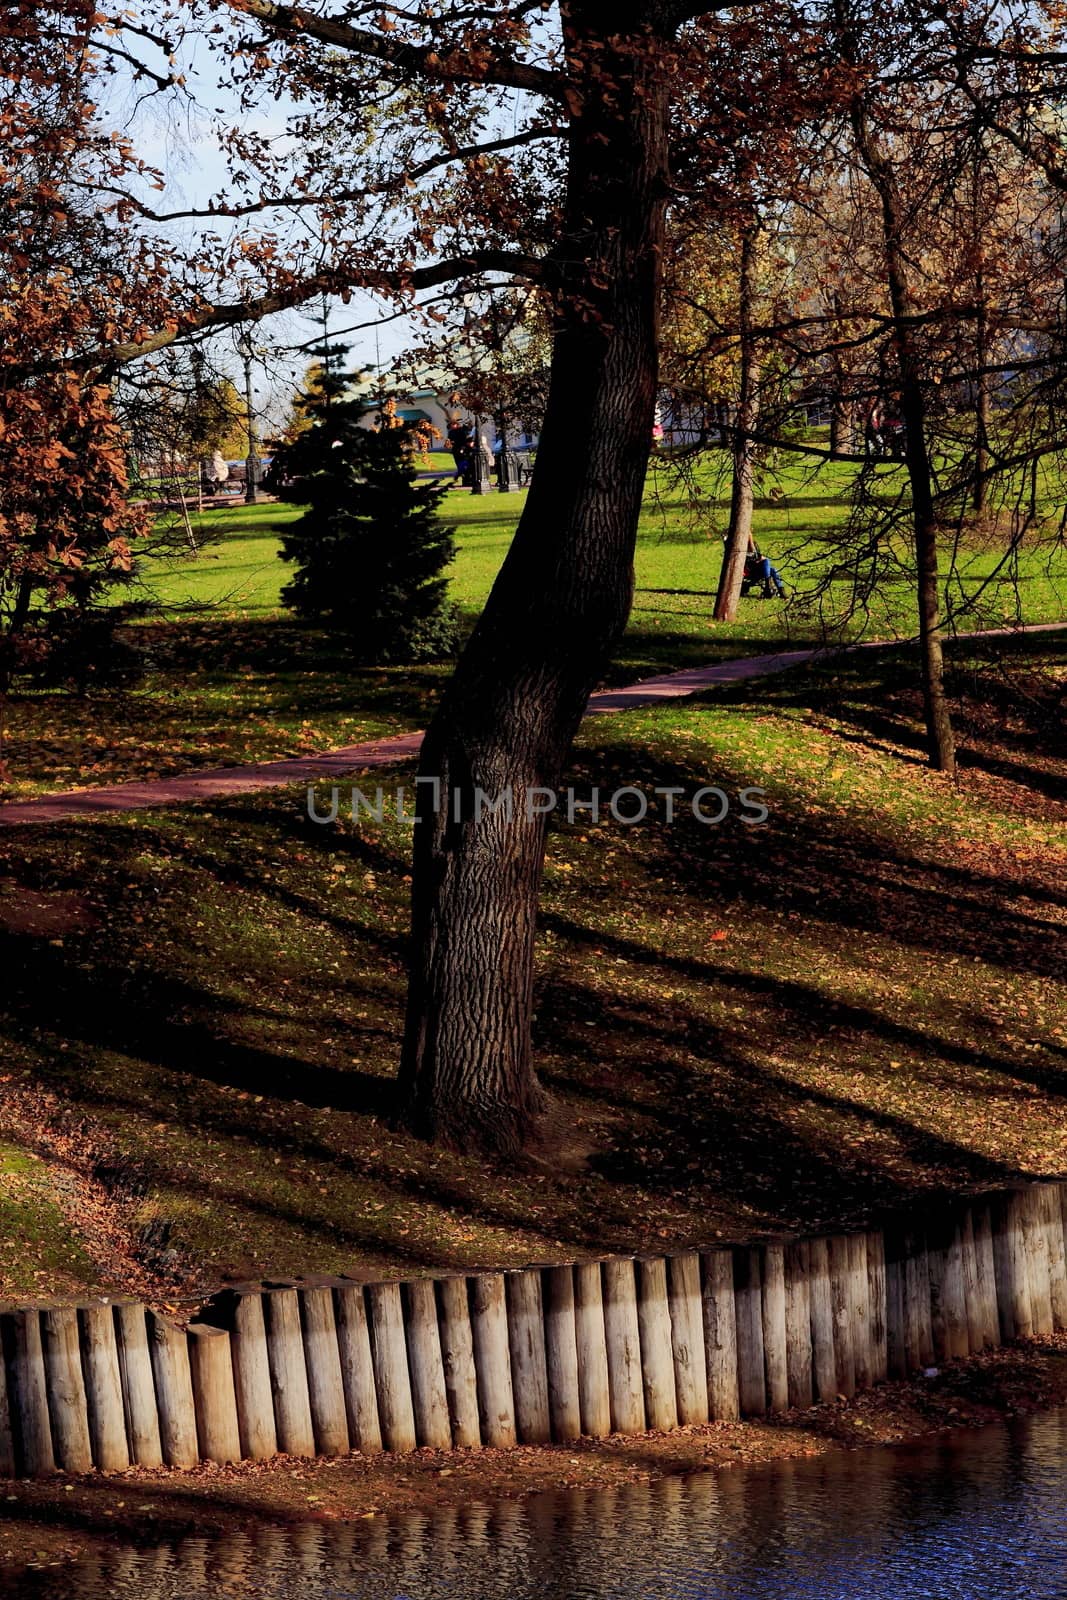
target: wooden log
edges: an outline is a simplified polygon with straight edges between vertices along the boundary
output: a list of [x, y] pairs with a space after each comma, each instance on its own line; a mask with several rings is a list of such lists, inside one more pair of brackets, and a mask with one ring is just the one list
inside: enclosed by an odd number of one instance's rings
[[784, 1258], [786, 1351], [788, 1404], [791, 1408], [808, 1409], [813, 1402], [812, 1347], [809, 1286], [809, 1248], [806, 1242], [797, 1242], [786, 1247]]
[[970, 1207], [965, 1207], [960, 1215], [959, 1227], [960, 1231], [963, 1289], [968, 1353], [981, 1351], [984, 1331], [981, 1322], [980, 1292], [978, 1282], [977, 1254], [974, 1236], [973, 1215]]
[[888, 1375], [888, 1362], [886, 1308], [886, 1271], [884, 1234], [878, 1230], [871, 1230], [866, 1236], [868, 1333], [871, 1358], [871, 1382], [882, 1383]]
[[115, 1305], [115, 1327], [126, 1433], [132, 1465], [155, 1468], [163, 1464], [157, 1404], [144, 1306], [138, 1303], [120, 1302]]
[[420, 1446], [446, 1450], [451, 1448], [452, 1438], [434, 1284], [430, 1278], [409, 1281], [404, 1288], [409, 1368], [417, 1439]]
[[229, 1333], [220, 1327], [193, 1323], [187, 1329], [199, 1453], [202, 1459], [224, 1464], [242, 1459]]
[[338, 1344], [350, 1437], [355, 1447], [365, 1455], [378, 1454], [383, 1447], [368, 1320], [363, 1288], [357, 1284], [339, 1286], [336, 1293], [336, 1313]]
[[874, 1381], [874, 1360], [871, 1337], [866, 1234], [859, 1233], [848, 1235], [850, 1325], [856, 1386], [859, 1391], [870, 1388]]
[[928, 1230], [927, 1249], [930, 1290], [931, 1322], [935, 1360], [940, 1363], [964, 1357], [968, 1354], [968, 1335], [961, 1230], [957, 1222], [948, 1220]]
[[993, 1220], [994, 1264], [1001, 1337], [1004, 1342], [1032, 1337], [1034, 1330], [1030, 1292], [1029, 1261], [1024, 1232], [1022, 1198], [1018, 1192], [996, 1198], [992, 1206]]
[[709, 1409], [701, 1298], [700, 1258], [695, 1251], [669, 1258], [668, 1267], [668, 1287], [672, 1348], [678, 1416], [681, 1425], [696, 1425], [708, 1422]]
[[788, 1406], [788, 1378], [786, 1300], [784, 1247], [775, 1243], [764, 1247], [760, 1266], [762, 1291], [762, 1327], [766, 1389], [768, 1409], [772, 1412], [784, 1411]]
[[81, 1473], [92, 1467], [92, 1455], [77, 1313], [75, 1307], [61, 1307], [43, 1311], [43, 1347], [48, 1401], [54, 1450], [59, 1466], [67, 1471]]
[[518, 1438], [523, 1444], [541, 1444], [551, 1442], [551, 1430], [541, 1277], [539, 1271], [508, 1272], [505, 1279], [513, 1394]]
[[192, 1388], [187, 1336], [182, 1328], [155, 1313], [148, 1313], [148, 1335], [157, 1400], [161, 1446], [165, 1464], [177, 1468], [189, 1468], [196, 1465], [198, 1457], [195, 1405]]
[[110, 1304], [91, 1304], [80, 1308], [79, 1314], [90, 1433], [95, 1464], [102, 1471], [126, 1471], [130, 1464], [113, 1308]]
[[16, 1460], [11, 1398], [9, 1394], [8, 1363], [5, 1341], [9, 1319], [0, 1316], [0, 1478], [14, 1478], [16, 1471]]
[[646, 1427], [635, 1270], [631, 1260], [609, 1259], [603, 1263], [603, 1301], [612, 1430], [619, 1433], [631, 1434], [643, 1431]]
[[608, 1365], [601, 1268], [599, 1263], [579, 1263], [574, 1270], [575, 1292], [575, 1322], [579, 1385], [579, 1404], [582, 1433], [589, 1437], [606, 1437], [611, 1431], [610, 1379]]
[[14, 1409], [19, 1440], [22, 1472], [31, 1477], [47, 1475], [56, 1470], [48, 1408], [46, 1379], [39, 1311], [24, 1308], [11, 1313], [12, 1368]]
[[1065, 1234], [1058, 1186], [1051, 1184], [1041, 1184], [1038, 1190], [1045, 1233], [1048, 1257], [1052, 1321], [1055, 1332], [1067, 1329], [1067, 1260], [1065, 1256]]
[[1049, 1249], [1043, 1201], [1043, 1185], [1030, 1185], [1023, 1193], [1022, 1206], [1025, 1246], [1028, 1255], [1033, 1335], [1036, 1339], [1050, 1336], [1055, 1329], [1052, 1309]]
[[350, 1448], [345, 1399], [332, 1292], [328, 1286], [308, 1286], [299, 1290], [309, 1400], [316, 1453], [331, 1458], [346, 1454]]
[[984, 1348], [985, 1330], [978, 1271], [977, 1254], [972, 1211], [970, 1207], [965, 1207], [960, 1223], [964, 1296], [966, 1318], [968, 1353], [976, 1353]]
[[545, 1337], [549, 1406], [552, 1436], [558, 1443], [574, 1440], [581, 1436], [580, 1392], [575, 1310], [574, 1273], [570, 1265], [546, 1269], [542, 1290], [545, 1301]]
[[313, 1457], [316, 1451], [303, 1342], [298, 1292], [294, 1287], [271, 1291], [263, 1296], [275, 1426], [280, 1450], [296, 1457]]
[[765, 1414], [767, 1407], [762, 1309], [762, 1292], [759, 1249], [740, 1246], [734, 1250], [734, 1285], [739, 1399], [741, 1416]]
[[813, 1384], [816, 1399], [823, 1403], [833, 1400], [837, 1393], [833, 1306], [829, 1259], [829, 1247], [827, 1239], [813, 1239], [808, 1243], [809, 1273], [809, 1301], [811, 1321]]
[[909, 1372], [915, 1372], [932, 1365], [934, 1357], [930, 1304], [930, 1277], [925, 1236], [915, 1231], [907, 1231], [904, 1236], [904, 1317], [907, 1367]]
[[244, 1293], [238, 1297], [234, 1310], [231, 1334], [231, 1351], [241, 1454], [244, 1459], [265, 1460], [276, 1454], [278, 1449], [263, 1303], [263, 1297], [257, 1293]]
[[370, 1284], [367, 1291], [369, 1305], [372, 1355], [375, 1376], [379, 1419], [386, 1451], [405, 1454], [418, 1448], [410, 1381], [401, 1291], [398, 1283]]
[[443, 1365], [453, 1441], [456, 1447], [475, 1448], [481, 1445], [477, 1381], [466, 1277], [442, 1279], [440, 1283], [441, 1317], [440, 1329]]
[[931, 1218], [926, 1230], [926, 1247], [930, 1292], [931, 1323], [933, 1339], [934, 1360], [943, 1364], [948, 1358], [947, 1344], [948, 1336], [942, 1301], [943, 1282], [946, 1270], [945, 1257], [944, 1225], [941, 1219]]
[[669, 1430], [678, 1427], [671, 1322], [669, 1306], [666, 1262], [663, 1258], [641, 1259], [637, 1264], [637, 1297], [642, 1379], [647, 1427], [659, 1430]]
[[909, 1371], [905, 1328], [904, 1293], [905, 1260], [902, 1235], [899, 1229], [893, 1229], [885, 1234], [885, 1284], [887, 1375], [893, 1379], [903, 1379]]
[[828, 1241], [831, 1297], [833, 1316], [833, 1329], [836, 1394], [850, 1399], [856, 1391], [856, 1371], [852, 1319], [852, 1257], [847, 1235], [833, 1235]]
[[740, 1414], [737, 1356], [736, 1308], [734, 1288], [734, 1270], [732, 1250], [717, 1250], [703, 1256], [702, 1321], [706, 1361], [709, 1415], [712, 1420], [736, 1421]]
[[979, 1302], [982, 1316], [984, 1348], [994, 1348], [999, 1346], [1001, 1340], [997, 1293], [991, 1210], [987, 1202], [976, 1208], [973, 1213], [975, 1248], [979, 1288]]
[[509, 1346], [504, 1279], [501, 1274], [479, 1274], [471, 1279], [470, 1300], [473, 1347], [477, 1374], [481, 1432], [484, 1443], [493, 1448], [508, 1448], [517, 1442], [516, 1421]]
[[944, 1298], [945, 1319], [949, 1328], [949, 1344], [950, 1360], [962, 1363], [971, 1352], [971, 1338], [966, 1307], [966, 1265], [963, 1256], [963, 1221], [956, 1215], [945, 1231], [945, 1265]]

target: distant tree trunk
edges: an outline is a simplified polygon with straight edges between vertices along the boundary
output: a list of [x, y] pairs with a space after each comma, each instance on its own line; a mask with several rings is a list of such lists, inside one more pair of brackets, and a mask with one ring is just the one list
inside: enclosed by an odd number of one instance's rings
[[[511, 548], [423, 743], [415, 836], [411, 973], [400, 1078], [410, 1122], [419, 1133], [463, 1149], [513, 1153], [530, 1140], [547, 1101], [534, 1072], [531, 1048], [534, 936], [547, 826], [544, 790], [556, 790], [588, 698], [624, 628], [632, 602], [634, 545], [651, 442], [658, 377], [658, 309], [667, 187], [666, 92], [656, 7], [631, 3], [614, 7], [614, 38], [594, 52], [572, 30], [566, 39], [577, 79], [586, 65], [598, 74], [592, 91], [578, 97], [570, 141], [567, 213], [562, 240], [547, 262], [559, 290], [548, 401], [533, 477]], [[478, 790], [501, 810], [478, 816]], [[585, 11], [575, 4], [569, 11], [571, 31]], [[513, 821], [502, 811], [511, 796]]]
[[972, 497], [973, 509], [980, 514], [986, 508], [990, 453], [989, 449], [991, 400], [989, 375], [986, 369], [988, 354], [988, 310], [984, 295], [984, 284], [979, 274], [975, 348], [976, 368], [975, 430], [975, 465]]
[[755, 461], [756, 446], [752, 435], [758, 423], [759, 409], [759, 365], [752, 329], [756, 288], [756, 243], [758, 224], [753, 223], [742, 236], [739, 283], [739, 337], [740, 371], [738, 404], [733, 438], [731, 508], [714, 611], [714, 620], [731, 622], [736, 619], [746, 559], [752, 532]]
[[900, 205], [891, 163], [884, 155], [862, 109], [854, 111], [853, 124], [860, 156], [880, 198], [889, 290], [900, 381], [900, 410], [905, 432], [905, 461], [910, 483], [917, 572], [917, 594], [925, 726], [931, 765], [951, 776], [955, 774], [955, 742], [944, 682], [937, 525], [932, 471], [927, 442], [927, 415], [920, 356], [915, 334]]
[[[832, 357], [831, 367], [833, 383], [830, 414], [830, 453], [832, 458], [838, 458], [852, 454], [854, 441], [854, 402], [847, 396], [848, 372], [845, 363], [839, 353]], [[842, 334], [841, 309], [841, 297], [836, 292], [833, 297], [835, 318], [835, 337], [840, 339]]]
[[22, 633], [28, 620], [33, 590], [33, 578], [25, 573], [19, 578], [15, 601], [9, 621], [8, 632], [10, 637], [16, 637]]
[[[853, 446], [853, 409], [850, 403], [839, 390], [832, 398], [830, 421], [830, 456], [838, 459], [852, 454]], [[843, 383], [843, 375], [839, 375], [839, 380]]]

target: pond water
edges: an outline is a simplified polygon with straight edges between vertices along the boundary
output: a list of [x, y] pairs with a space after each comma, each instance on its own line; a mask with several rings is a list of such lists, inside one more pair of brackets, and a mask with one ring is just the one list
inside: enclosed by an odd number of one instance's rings
[[198, 1600], [248, 1596], [252, 1600], [807, 1600], [1064, 1600], [1067, 1590], [1067, 1410], [910, 1446], [704, 1474], [608, 1491], [568, 1492], [344, 1525], [300, 1524], [222, 1538], [190, 1538], [156, 1547], [117, 1546], [60, 1572], [32, 1575], [18, 1584], [19, 1600]]

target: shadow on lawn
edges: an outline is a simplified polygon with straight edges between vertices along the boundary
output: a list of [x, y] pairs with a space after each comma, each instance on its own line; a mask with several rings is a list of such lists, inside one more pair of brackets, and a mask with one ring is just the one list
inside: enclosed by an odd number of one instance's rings
[[[6, 1028], [9, 1038], [33, 1047], [42, 1028], [66, 1041], [76, 1053], [81, 1048], [139, 1058], [170, 1072], [274, 1098], [368, 1114], [381, 1114], [392, 1100], [392, 1083], [371, 1073], [316, 1064], [312, 1059], [257, 1047], [226, 1035], [236, 1019], [278, 1020], [269, 1006], [245, 1001], [239, 1009], [199, 985], [143, 965], [135, 976], [122, 966], [101, 960], [87, 973], [45, 941], [0, 934], [0, 960], [12, 976], [5, 992]], [[111, 996], [108, 1005], [100, 1003], [103, 993]], [[68, 1086], [78, 1094], [77, 1081]]]
[[[981, 641], [957, 641], [946, 646], [946, 683], [959, 742], [958, 765], [1018, 783], [1055, 802], [1067, 802], [1067, 771], [1051, 771], [1044, 763], [1063, 750], [1065, 687], [1061, 671], [1067, 663], [1067, 628], [1061, 633], [1007, 636]], [[825, 714], [844, 726], [839, 737], [918, 762], [926, 763], [917, 646], [903, 646], [868, 655], [841, 655], [815, 664], [805, 672], [771, 680], [761, 692], [771, 705]], [[752, 698], [750, 686], [738, 685], [716, 695], [719, 704], [748, 704]]]
[[[639, 1248], [659, 1239], [706, 1243], [715, 1231], [840, 1225], [924, 1191], [999, 1183], [1016, 1174], [1012, 1162], [970, 1146], [967, 1124], [952, 1121], [952, 1092], [1016, 1102], [1020, 1116], [1067, 1093], [1063, 1055], [1022, 1053], [1001, 1043], [996, 1023], [959, 993], [928, 986], [935, 962], [977, 960], [1013, 983], [1062, 977], [1062, 886], [1032, 863], [1014, 875], [950, 862], [856, 815], [834, 820], [780, 794], [765, 829], [678, 823], [624, 831], [636, 888], [602, 872], [599, 839], [578, 863], [581, 897], [547, 892], [536, 1048], [546, 1078], [595, 1147], [587, 1178], [441, 1157], [395, 1129], [406, 862], [392, 838], [312, 826], [301, 793], [280, 792], [126, 826], [64, 829], [65, 847], [90, 848], [108, 907], [109, 931], [87, 951], [85, 940], [2, 939], [9, 1037], [32, 1053], [57, 1034], [73, 1048], [44, 1061], [39, 1078], [85, 1114], [146, 1113], [186, 1092], [188, 1123], [266, 1160], [282, 1150], [339, 1179], [374, 1182], [393, 1196], [394, 1214], [377, 1221], [259, 1185], [246, 1192], [225, 1166], [190, 1178], [153, 1150], [148, 1176], [165, 1190], [186, 1187], [236, 1215], [275, 1223], [344, 1251], [430, 1266], [469, 1265], [470, 1253], [452, 1239], [405, 1238], [397, 1218], [409, 1202], [519, 1235], [541, 1234], [565, 1251]], [[345, 961], [337, 973], [273, 960], [266, 946], [235, 955], [232, 926], [210, 922], [195, 962], [169, 963], [159, 924], [203, 900], [242, 906], [245, 920], [286, 918], [312, 941], [330, 940]], [[737, 771], [708, 774], [624, 744], [582, 751], [580, 783], [625, 760], [628, 781], [647, 788], [718, 781], [731, 790], [749, 780]], [[877, 985], [859, 1001], [833, 991], [835, 950], [854, 960], [867, 938], [901, 961], [884, 1008]], [[143, 902], [127, 894], [144, 850], [167, 851], [179, 875], [142, 925]], [[372, 905], [357, 886], [344, 898], [328, 892], [329, 866], [341, 861], [379, 878], [385, 897]], [[855, 1092], [787, 1074], [779, 1055], [810, 1064], [823, 1046]], [[908, 1057], [917, 1108], [878, 1098], [892, 1052]], [[736, 953], [707, 942], [720, 917], [761, 937], [780, 965], [764, 968], [759, 937]], [[56, 876], [55, 833], [28, 839], [32, 873]], [[783, 935], [793, 929], [810, 966], [782, 964]], [[274, 1116], [219, 1094], [216, 1087], [266, 1099]], [[605, 986], [607, 961], [620, 961], [628, 982]], [[145, 1063], [134, 1072], [105, 1064], [109, 1052]], [[269, 874], [256, 850], [267, 839], [271, 853]]]

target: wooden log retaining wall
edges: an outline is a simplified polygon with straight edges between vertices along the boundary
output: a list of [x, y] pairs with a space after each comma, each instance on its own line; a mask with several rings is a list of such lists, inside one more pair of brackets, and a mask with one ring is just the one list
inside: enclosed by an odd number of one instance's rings
[[266, 1459], [278, 1451], [301, 1456], [560, 1442], [754, 1416], [823, 1401], [999, 1345], [1067, 1329], [1067, 1184], [1049, 1182], [956, 1205], [937, 1215], [828, 1239], [778, 1240], [669, 1255], [365, 1285], [348, 1279], [320, 1279], [225, 1291], [186, 1328], [129, 1300], [0, 1311], [0, 1476], [38, 1476], [53, 1472]]

